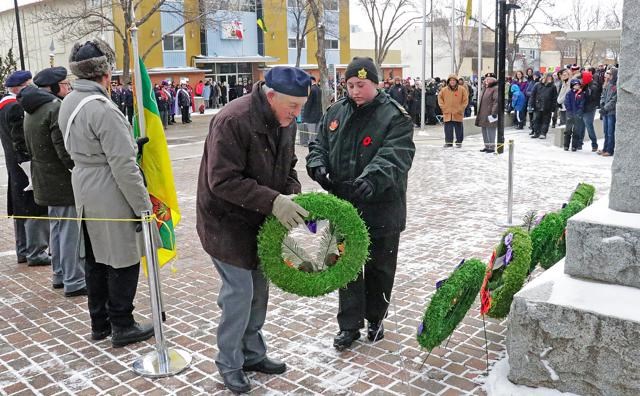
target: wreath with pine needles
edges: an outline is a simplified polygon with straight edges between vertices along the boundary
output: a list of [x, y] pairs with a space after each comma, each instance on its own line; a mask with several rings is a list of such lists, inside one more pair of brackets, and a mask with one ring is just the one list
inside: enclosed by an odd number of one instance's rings
[[354, 207], [348, 202], [332, 195], [321, 193], [307, 193], [296, 196], [293, 200], [308, 211], [309, 215], [306, 220], [310, 228], [315, 227], [318, 221], [328, 220], [329, 224], [320, 232], [320, 249], [315, 258], [298, 245], [283, 225], [273, 216], [268, 217], [258, 233], [258, 254], [263, 272], [270, 281], [284, 291], [301, 296], [312, 297], [321, 296], [343, 287], [357, 278], [368, 257], [370, 240], [366, 225]]
[[448, 279], [439, 281], [436, 285], [437, 289], [426, 310], [417, 332], [417, 340], [420, 345], [430, 351], [435, 347], [441, 344], [454, 330], [467, 313], [479, 292], [484, 276], [486, 267], [484, 263], [477, 259], [470, 259], [462, 262], [453, 272]]
[[487, 269], [486, 277], [481, 289], [481, 313], [485, 313], [490, 317], [501, 319], [508, 315], [513, 297], [522, 287], [528, 274], [531, 260], [532, 244], [529, 234], [521, 228], [514, 227], [507, 230], [495, 252]]

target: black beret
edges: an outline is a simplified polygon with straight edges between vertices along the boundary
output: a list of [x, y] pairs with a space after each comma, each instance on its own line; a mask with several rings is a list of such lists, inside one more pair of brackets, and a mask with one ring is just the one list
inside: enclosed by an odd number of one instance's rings
[[13, 73], [6, 78], [5, 83], [5, 87], [16, 87], [21, 85], [32, 78], [32, 75], [30, 71], [19, 70]]
[[378, 85], [379, 81], [376, 67], [372, 59], [368, 57], [354, 57], [347, 67], [345, 74], [346, 81], [352, 77], [357, 77], [360, 79], [368, 79], [374, 83]]
[[297, 97], [308, 97], [310, 90], [311, 80], [309, 74], [299, 68], [283, 66], [276, 66], [265, 73], [265, 81], [267, 86], [282, 94]]
[[40, 72], [35, 75], [33, 81], [36, 85], [40, 87], [44, 87], [51, 86], [60, 82], [67, 78], [67, 69], [61, 66], [57, 66], [41, 70]]

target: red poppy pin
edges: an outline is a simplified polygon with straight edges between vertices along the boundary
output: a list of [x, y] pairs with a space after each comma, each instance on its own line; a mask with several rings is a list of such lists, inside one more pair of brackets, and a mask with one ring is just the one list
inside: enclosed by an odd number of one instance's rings
[[337, 119], [333, 119], [335, 120], [332, 120], [329, 126], [329, 130], [332, 132], [333, 132], [337, 129], [339, 125], [339, 121]]
[[362, 143], [365, 147], [370, 145], [372, 142], [372, 138], [370, 136], [366, 136], [363, 140]]

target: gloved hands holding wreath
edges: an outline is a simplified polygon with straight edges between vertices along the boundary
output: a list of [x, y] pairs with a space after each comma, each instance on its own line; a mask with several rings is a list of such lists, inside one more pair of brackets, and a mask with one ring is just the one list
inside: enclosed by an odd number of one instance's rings
[[274, 199], [273, 204], [272, 213], [287, 230], [294, 228], [299, 225], [304, 225], [304, 218], [309, 215], [309, 212], [293, 201], [288, 197], [284, 195], [279, 195]]
[[331, 183], [328, 172], [326, 167], [322, 166], [312, 168], [312, 179], [318, 182], [323, 189], [328, 190], [331, 188]]
[[354, 181], [355, 193], [355, 197], [361, 200], [369, 199], [373, 194], [374, 190], [373, 184], [368, 180], [364, 178], [359, 178]]

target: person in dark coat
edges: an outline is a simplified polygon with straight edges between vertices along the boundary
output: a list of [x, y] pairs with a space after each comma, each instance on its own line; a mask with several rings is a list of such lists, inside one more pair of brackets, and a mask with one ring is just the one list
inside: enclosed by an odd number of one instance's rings
[[528, 103], [528, 107], [533, 109], [533, 133], [532, 138], [546, 139], [552, 115], [557, 106], [557, 91], [554, 82], [553, 73], [547, 73], [543, 81], [537, 83], [533, 90]]
[[584, 131], [588, 132], [589, 137], [591, 141], [592, 152], [598, 152], [598, 144], [594, 126], [594, 120], [596, 111], [600, 103], [601, 89], [596, 80], [594, 79], [591, 71], [584, 71], [582, 74], [582, 80], [583, 90], [586, 94], [583, 116], [583, 122], [585, 127], [582, 134], [581, 139], [582, 143], [584, 140]]
[[570, 82], [571, 91], [567, 92], [564, 104], [567, 112], [567, 122], [564, 134], [564, 150], [568, 151], [571, 145], [571, 151], [577, 151], [580, 143], [580, 135], [584, 126], [582, 118], [585, 101], [585, 94], [582, 88], [581, 82], [577, 79], [572, 79]]
[[400, 77], [395, 77], [394, 84], [390, 87], [389, 92], [390, 97], [400, 104], [401, 106], [405, 106], [407, 101], [407, 96], [408, 94], [406, 88], [402, 84]]
[[295, 168], [296, 160], [295, 151], [296, 119], [307, 99], [310, 85], [310, 76], [301, 69], [290, 67], [274, 67], [266, 73], [264, 82], [256, 83], [251, 93], [235, 100], [221, 110], [211, 121], [198, 177], [196, 210], [198, 235], [205, 251], [209, 254], [222, 280], [218, 304], [222, 312], [217, 331], [218, 354], [216, 364], [226, 387], [235, 392], [248, 392], [251, 387], [245, 371], [256, 371], [269, 374], [281, 374], [287, 369], [285, 364], [267, 356], [265, 339], [261, 330], [265, 321], [268, 299], [268, 283], [258, 266], [257, 247], [257, 234], [266, 217], [272, 214], [288, 229], [304, 224], [308, 212], [291, 200], [289, 195], [300, 193], [301, 187]]
[[415, 152], [412, 121], [405, 109], [384, 92], [377, 89], [378, 79], [376, 68], [372, 58], [355, 57], [347, 67], [345, 74], [349, 96], [331, 105], [320, 122], [317, 139], [310, 143], [306, 166], [308, 174], [326, 190], [335, 195], [352, 203], [361, 214], [370, 234], [371, 242], [368, 262], [357, 278], [339, 291], [339, 307], [337, 317], [339, 331], [332, 344], [338, 351], [347, 348], [360, 337], [360, 329], [364, 327], [364, 319], [368, 321], [367, 334], [370, 341], [381, 340], [384, 335], [382, 322], [386, 314], [391, 295], [395, 275], [400, 234], [406, 226], [406, 194], [408, 174]]
[[190, 118], [191, 108], [191, 96], [189, 92], [185, 83], [182, 83], [180, 88], [176, 94], [176, 100], [181, 113], [182, 119], [183, 124], [193, 122]]
[[437, 125], [437, 120], [436, 115], [438, 108], [438, 98], [437, 100], [438, 90], [437, 83], [432, 78], [428, 83], [426, 88], [425, 95], [425, 124], [432, 125]]
[[134, 113], [134, 104], [133, 91], [131, 83], [128, 83], [127, 87], [123, 91], [122, 95], [124, 106], [126, 110], [126, 115], [129, 122], [132, 126], [133, 117]]
[[[16, 96], [31, 83], [32, 76], [30, 72], [21, 70], [15, 72], [7, 77], [5, 84], [9, 93], [0, 100], [0, 140], [2, 144], [5, 156], [5, 162], [8, 174], [7, 211], [8, 215], [37, 217], [46, 216], [48, 208], [35, 204], [31, 183], [31, 159], [26, 146], [23, 127], [24, 113], [22, 106], [17, 102]], [[29, 219], [14, 219], [14, 226], [16, 245], [17, 263], [26, 263], [30, 266], [47, 265], [52, 263], [47, 251], [49, 240], [49, 222], [45, 220]]]
[[[38, 87], [28, 86], [19, 93], [18, 100], [25, 111], [24, 125], [26, 146], [32, 159], [31, 170], [35, 203], [48, 207], [48, 217], [76, 218], [77, 214], [71, 181], [71, 174], [74, 164], [64, 146], [63, 138], [58, 123], [58, 115], [61, 101], [72, 89], [67, 77], [67, 70], [63, 67], [53, 67], [41, 70], [32, 80]], [[52, 283], [53, 289], [64, 288], [65, 297], [73, 297], [87, 294], [83, 261], [78, 254], [79, 229], [77, 221], [52, 220], [50, 222], [50, 248], [53, 274]]]
[[605, 136], [604, 141], [604, 146], [602, 151], [598, 151], [598, 154], [606, 157], [614, 155], [615, 145], [616, 108], [617, 104], [617, 84], [618, 68], [612, 67], [604, 73], [604, 83], [600, 103], [600, 113], [603, 120], [603, 131]]
[[476, 116], [475, 125], [481, 127], [485, 148], [480, 150], [482, 152], [491, 153], [495, 152], [495, 140], [497, 127], [498, 105], [498, 81], [492, 73], [486, 75], [484, 81], [485, 87], [482, 91], [482, 95], [479, 103], [478, 112]]
[[322, 93], [321, 88], [317, 85], [315, 77], [311, 76], [311, 87], [307, 101], [302, 114], [302, 121], [306, 127], [306, 131], [300, 131], [300, 144], [304, 146], [308, 145], [309, 141], [315, 139], [317, 126], [322, 116]]

